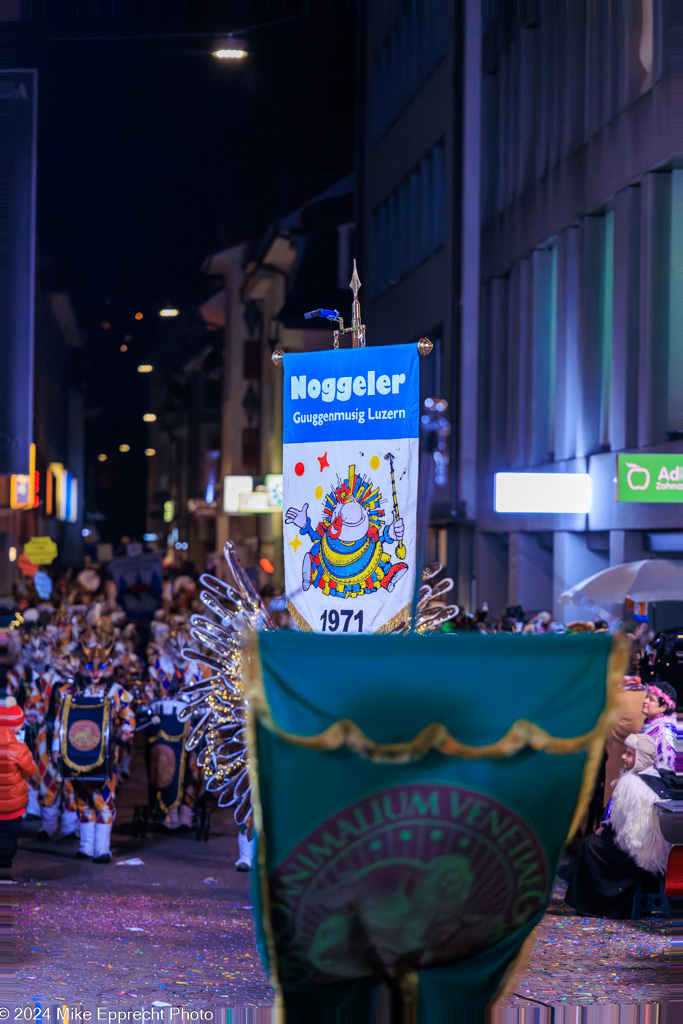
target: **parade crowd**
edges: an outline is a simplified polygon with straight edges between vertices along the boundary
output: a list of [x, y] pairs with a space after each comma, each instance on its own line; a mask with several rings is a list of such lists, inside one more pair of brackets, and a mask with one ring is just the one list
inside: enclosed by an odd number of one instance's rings
[[[199, 687], [212, 670], [198, 659], [183, 654], [192, 646], [190, 615], [198, 610], [196, 584], [188, 575], [166, 583], [163, 605], [145, 626], [130, 621], [118, 602], [115, 584], [87, 568], [53, 601], [24, 600], [4, 632], [8, 639], [4, 660], [6, 698], [0, 705], [0, 878], [8, 876], [23, 816], [40, 818], [39, 839], [73, 841], [77, 857], [109, 863], [117, 789], [130, 775], [135, 733], [144, 731], [150, 820], [169, 832], [196, 827], [197, 800], [207, 800], [197, 749], [185, 748], [193, 717], [182, 713], [186, 688]], [[680, 634], [676, 631], [656, 637], [644, 622], [633, 629], [632, 663], [616, 697], [618, 705], [588, 814], [559, 871], [568, 883], [565, 902], [580, 914], [628, 919], [642, 893], [661, 893], [670, 848], [661, 831], [656, 804], [676, 796], [676, 708], [683, 685]], [[526, 616], [521, 608], [512, 607], [491, 623], [486, 606], [473, 614], [461, 613], [444, 625], [443, 630], [535, 634], [608, 631], [605, 620], [558, 625], [547, 612]], [[250, 869], [252, 852], [246, 829], [240, 829], [238, 869]], [[269, 602], [273, 620], [281, 629], [291, 625], [281, 598]]]
[[[82, 571], [58, 604], [42, 601], [16, 611], [6, 633], [5, 679], [6, 699], [0, 707], [0, 749], [23, 751], [16, 761], [29, 785], [24, 801], [26, 815], [40, 819], [39, 840], [63, 839], [78, 843], [76, 856], [104, 864], [111, 860], [111, 833], [116, 814], [116, 790], [130, 775], [135, 732], [146, 731], [145, 755], [149, 788], [151, 818], [168, 831], [192, 829], [195, 805], [203, 790], [196, 752], [184, 749], [190, 724], [177, 718], [184, 701], [182, 687], [201, 680], [208, 672], [199, 662], [184, 659], [182, 650], [193, 645], [189, 630], [190, 602], [194, 584], [190, 578], [164, 604], [148, 627], [146, 644], [117, 601], [115, 586], [90, 568]], [[17, 779], [4, 786], [5, 762], [0, 762], [0, 816], [17, 812], [17, 796], [23, 790]], [[12, 856], [5, 851], [0, 870], [8, 871]], [[7, 848], [13, 853], [16, 848], [16, 835]], [[3, 802], [5, 789], [17, 791]], [[24, 811], [16, 818], [15, 833]]]

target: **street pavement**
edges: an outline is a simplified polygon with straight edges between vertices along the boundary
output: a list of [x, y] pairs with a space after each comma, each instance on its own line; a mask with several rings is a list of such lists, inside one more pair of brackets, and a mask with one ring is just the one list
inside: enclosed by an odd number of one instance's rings
[[[197, 842], [194, 833], [168, 834], [149, 830], [145, 839], [133, 838], [133, 808], [148, 801], [141, 753], [136, 752], [133, 777], [120, 787], [112, 850], [113, 862], [104, 865], [76, 859], [77, 841], [40, 843], [34, 839], [40, 823], [26, 821], [12, 872], [17, 885], [7, 889], [16, 903], [15, 948], [15, 997], [44, 1004], [82, 1001], [101, 1006], [137, 1002], [148, 1005], [155, 1001], [200, 1008], [208, 1005], [269, 1006], [273, 996], [259, 961], [254, 938], [249, 891], [249, 874], [235, 871], [237, 852], [236, 829], [228, 811], [213, 813], [208, 841]], [[125, 864], [138, 859], [142, 864]]]
[[[214, 813], [208, 842], [197, 842], [194, 833], [171, 834], [149, 831], [145, 839], [132, 836], [133, 806], [146, 803], [146, 786], [139, 750], [134, 761], [135, 776], [121, 787], [111, 864], [101, 865], [75, 859], [76, 842], [37, 842], [38, 822], [26, 822], [12, 873], [17, 884], [1, 888], [0, 919], [15, 927], [4, 972], [0, 971], [0, 993], [7, 1000], [29, 1006], [86, 1005], [94, 1007], [181, 1006], [191, 1010], [231, 1007], [239, 1012], [232, 1020], [269, 1020], [272, 994], [255, 947], [248, 874], [235, 871], [236, 830], [228, 811]], [[656, 922], [617, 922], [571, 916], [563, 903], [559, 882], [530, 959], [511, 995], [495, 1010], [491, 1024], [597, 1021], [624, 1024], [669, 1019], [651, 1016], [656, 1005], [672, 1000], [669, 940], [663, 925]]]

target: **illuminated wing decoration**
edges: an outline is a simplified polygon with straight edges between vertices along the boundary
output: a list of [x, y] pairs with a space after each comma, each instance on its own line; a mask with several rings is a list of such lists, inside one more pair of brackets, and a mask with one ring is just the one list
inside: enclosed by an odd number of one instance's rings
[[[232, 807], [236, 824], [241, 827], [249, 825], [252, 811], [246, 740], [246, 712], [242, 685], [243, 651], [247, 644], [249, 631], [273, 630], [277, 627], [240, 562], [232, 542], [228, 542], [223, 551], [233, 576], [235, 588], [209, 574], [201, 575], [200, 601], [215, 618], [194, 614], [190, 620], [190, 634], [200, 649], [184, 648], [183, 657], [207, 666], [211, 674], [182, 688], [188, 703], [179, 713], [180, 720], [192, 719], [194, 723], [186, 743], [187, 750], [199, 749], [198, 761], [206, 780], [207, 790], [216, 794], [219, 807]], [[418, 596], [416, 630], [420, 633], [433, 632], [460, 613], [457, 605], [446, 605], [442, 599], [453, 587], [452, 579], [443, 579], [433, 585], [431, 581], [442, 571], [442, 565], [435, 563], [423, 569], [421, 589]], [[393, 632], [400, 633], [409, 632], [411, 623], [407, 620]]]
[[187, 750], [199, 749], [198, 762], [205, 776], [208, 791], [216, 793], [219, 807], [232, 807], [236, 824], [241, 827], [250, 824], [251, 800], [245, 730], [246, 716], [242, 686], [242, 654], [250, 630], [269, 630], [277, 628], [241, 563], [232, 542], [225, 544], [224, 553], [236, 584], [235, 588], [209, 574], [200, 576], [200, 601], [215, 618], [194, 614], [190, 620], [190, 632], [200, 649], [184, 648], [183, 655], [190, 660], [199, 662], [211, 669], [211, 674], [182, 688], [188, 704], [178, 713], [181, 720], [193, 719], [193, 724], [186, 743]]
[[[441, 599], [454, 588], [453, 579], [445, 578], [432, 585], [432, 581], [443, 569], [442, 565], [437, 562], [424, 567], [422, 571], [422, 584], [419, 591], [416, 608], [416, 618], [415, 631], [421, 634], [435, 631], [447, 622], [457, 617], [460, 612], [459, 606], [453, 604], [448, 605]], [[411, 624], [408, 616], [405, 621], [395, 628], [392, 633], [396, 635], [402, 635], [408, 633], [411, 629]]]

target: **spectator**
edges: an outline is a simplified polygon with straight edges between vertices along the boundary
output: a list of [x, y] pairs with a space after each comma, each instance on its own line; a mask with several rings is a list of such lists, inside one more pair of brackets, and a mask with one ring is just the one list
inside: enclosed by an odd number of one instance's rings
[[674, 714], [676, 706], [677, 693], [673, 686], [666, 682], [656, 680], [648, 684], [642, 708], [646, 720], [640, 732], [652, 737], [656, 745], [656, 756], [654, 766], [659, 770], [675, 771], [676, 718]]
[[25, 743], [17, 738], [16, 734], [24, 725], [24, 714], [13, 697], [8, 697], [0, 707], [0, 877], [8, 878], [13, 859], [16, 852], [18, 835], [22, 818], [26, 809], [28, 798], [28, 789], [26, 780], [37, 772], [37, 768]]
[[649, 879], [660, 880], [664, 874], [670, 847], [662, 837], [654, 804], [662, 797], [662, 780], [653, 766], [657, 746], [652, 738], [641, 734], [628, 736], [623, 756], [624, 770], [615, 785], [608, 819], [599, 831], [585, 839], [571, 868], [565, 901], [580, 914], [620, 919], [630, 919], [638, 885]]

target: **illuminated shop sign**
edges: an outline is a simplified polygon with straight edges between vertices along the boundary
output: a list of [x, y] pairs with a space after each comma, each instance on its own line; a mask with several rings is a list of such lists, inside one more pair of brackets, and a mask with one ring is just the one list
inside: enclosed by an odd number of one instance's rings
[[281, 512], [283, 500], [283, 474], [267, 474], [265, 478], [265, 484], [255, 485], [253, 476], [225, 476], [223, 484], [223, 510], [229, 514], [244, 514]]
[[580, 473], [496, 473], [495, 478], [495, 511], [501, 513], [546, 513], [551, 514], [574, 513], [586, 513], [590, 510], [592, 493], [590, 475]]
[[29, 498], [30, 487], [29, 483], [30, 479], [28, 474], [12, 474], [10, 481], [10, 507], [13, 509], [25, 509], [30, 507]]
[[29, 448], [29, 465], [27, 474], [12, 474], [10, 480], [10, 507], [14, 509], [30, 509], [38, 506], [39, 475], [36, 469], [36, 445], [32, 442]]
[[617, 459], [617, 500], [623, 502], [656, 503], [683, 503], [683, 453], [675, 454], [634, 454], [618, 454]]

